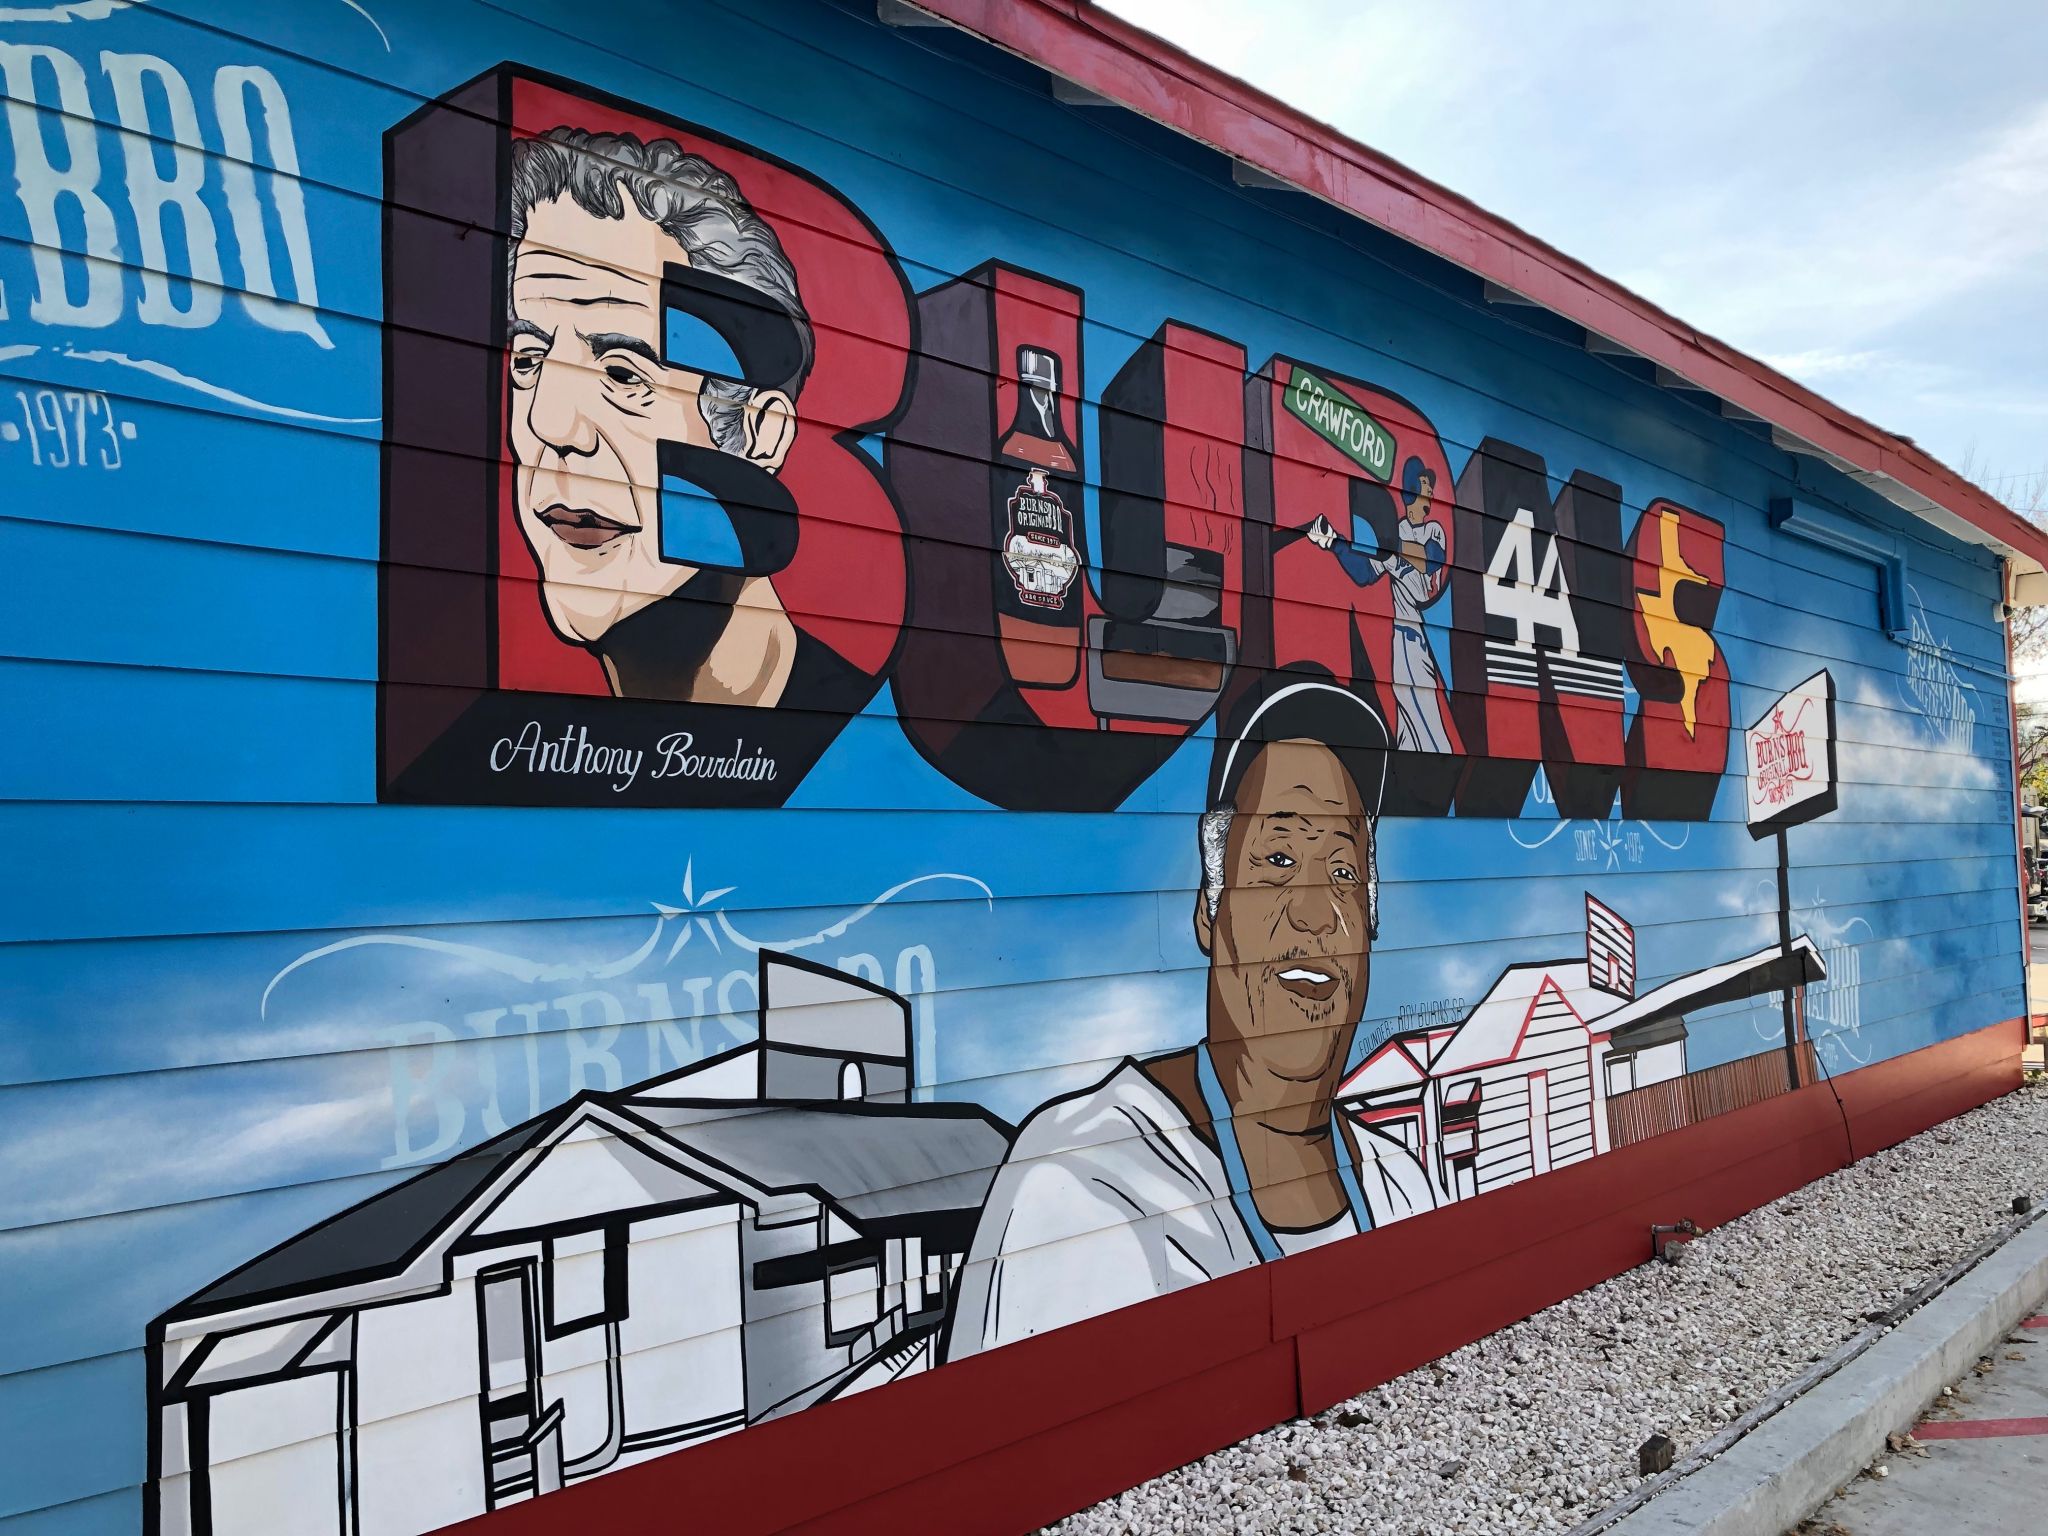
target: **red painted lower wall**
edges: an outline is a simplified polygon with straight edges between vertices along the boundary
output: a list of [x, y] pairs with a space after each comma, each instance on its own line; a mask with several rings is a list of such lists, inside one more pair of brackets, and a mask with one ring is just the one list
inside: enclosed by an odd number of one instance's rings
[[1178, 1293], [749, 1430], [448, 1529], [483, 1536], [603, 1530], [609, 1536], [688, 1529], [737, 1536], [932, 1530], [1014, 1536], [1295, 1415], [1321, 1410], [1649, 1259], [1652, 1223], [1719, 1224], [1853, 1161], [1890, 1145], [2018, 1086], [2024, 1026], [2016, 1019], [1843, 1076], [1811, 1086], [1405, 1223]]

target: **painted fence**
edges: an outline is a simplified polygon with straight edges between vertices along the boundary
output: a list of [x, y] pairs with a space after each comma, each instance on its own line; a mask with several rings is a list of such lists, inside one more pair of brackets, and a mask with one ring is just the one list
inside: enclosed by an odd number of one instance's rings
[[[416, 1533], [486, 1515], [485, 1529], [639, 1528], [686, 1477], [716, 1529], [867, 1528], [949, 1507], [948, 1529], [1014, 1529], [1522, 1313], [1625, 1262], [1646, 1200], [1714, 1220], [1820, 1169], [1839, 1078], [1851, 1123], [1882, 1140], [1997, 1090], [2011, 1064], [1989, 1030], [2023, 1012], [1997, 562], [1583, 345], [1538, 311], [1489, 308], [1475, 277], [1316, 205], [1239, 188], [1215, 151], [1054, 95], [1026, 60], [821, 1], [613, 5], [81, 0], [0, 10], [10, 181], [1, 191], [0, 816], [0, 1532]], [[962, 1481], [1091, 1426], [1092, 1445], [1014, 1496]], [[1797, 533], [1817, 516], [1861, 527], [1905, 581]], [[1478, 1227], [1549, 1257], [1479, 1290]]]

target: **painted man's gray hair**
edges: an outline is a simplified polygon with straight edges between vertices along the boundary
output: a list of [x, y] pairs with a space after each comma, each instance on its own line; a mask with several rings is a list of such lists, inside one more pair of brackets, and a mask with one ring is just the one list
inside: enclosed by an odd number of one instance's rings
[[[530, 209], [568, 194], [583, 211], [605, 220], [623, 218], [622, 186], [642, 215], [672, 236], [694, 265], [751, 286], [791, 318], [798, 334], [802, 359], [792, 379], [772, 382], [794, 395], [814, 358], [814, 334], [799, 293], [794, 269], [773, 229], [753, 210], [730, 175], [671, 140], [642, 141], [634, 137], [558, 126], [537, 138], [517, 140], [512, 149], [510, 234], [513, 253], [525, 233]], [[714, 444], [727, 452], [744, 453], [744, 406], [758, 391], [746, 383], [707, 379], [699, 403]]]
[[[1227, 881], [1227, 849], [1229, 833], [1236, 813], [1233, 806], [1224, 805], [1211, 808], [1199, 818], [1198, 837], [1203, 873], [1203, 896], [1207, 912], [1212, 921], [1218, 912], [1221, 895]], [[1376, 821], [1366, 816], [1365, 878], [1367, 893], [1367, 938], [1376, 941], [1378, 937], [1378, 894]]]

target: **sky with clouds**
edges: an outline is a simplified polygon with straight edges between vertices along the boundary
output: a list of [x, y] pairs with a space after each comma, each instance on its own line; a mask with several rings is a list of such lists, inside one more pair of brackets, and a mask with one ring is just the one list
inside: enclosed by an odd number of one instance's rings
[[1563, 7], [1476, 0], [1105, 0], [1115, 10], [1503, 216], [1701, 329], [1751, 353], [2016, 501], [2048, 489], [2048, 6], [1988, 3], [1952, 8], [1874, 0], [1853, 5], [1731, 0], [1709, 6], [1653, 6], [1630, 0], [1580, 0]]

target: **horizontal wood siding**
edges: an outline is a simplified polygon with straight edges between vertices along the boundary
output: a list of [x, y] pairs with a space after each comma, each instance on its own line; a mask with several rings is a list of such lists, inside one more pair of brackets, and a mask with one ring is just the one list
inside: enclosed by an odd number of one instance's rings
[[[1896, 1139], [2010, 1083], [2003, 1025], [2024, 1013], [2001, 569], [1992, 555], [1587, 346], [1576, 322], [1486, 304], [1474, 273], [1326, 205], [1233, 182], [1230, 157], [1135, 115], [1056, 100], [1044, 67], [954, 31], [890, 29], [852, 0], [624, 6], [166, 3], [15, 7], [0, 48], [10, 174], [0, 186], [0, 1120], [0, 1528], [105, 1535], [277, 1529], [268, 1488], [319, 1488], [359, 1536], [477, 1520], [481, 1530], [634, 1529], [688, 1499], [708, 1530], [1023, 1529], [1294, 1412], [1320, 1406], [1634, 1263], [1646, 1220], [1721, 1220], [1835, 1164], [1839, 1087], [1860, 1148]], [[1232, 1115], [1260, 1223], [1345, 1209], [1359, 1236], [1263, 1264], [1188, 1050], [1213, 1039], [1225, 1112], [1263, 1081], [1318, 1127], [1346, 1074], [1392, 1042], [1484, 1087], [1464, 1199], [1433, 1144], [1395, 1158], [1403, 1209], [1269, 1181], [1257, 1115]], [[1791, 934], [1813, 945], [1799, 1092], [1783, 1080], [1776, 840], [1751, 835], [1743, 731], [1816, 672], [1832, 679], [1836, 806], [1788, 833]], [[1630, 929], [1635, 997], [1744, 959], [1747, 982], [1685, 1009], [1686, 1075], [1609, 1098], [1593, 1040], [1624, 999], [1586, 976], [1588, 895]], [[1904, 562], [1908, 610], [1881, 624], [1876, 567], [1781, 527], [1788, 499], [1860, 527]], [[1209, 1234], [1194, 1268], [1097, 1265], [1170, 1225]], [[1021, 1342], [963, 1322], [977, 1288], [1050, 1308]], [[1117, 1186], [1157, 1130], [1192, 1174], [1164, 1194]], [[1548, 1069], [1550, 1172], [1532, 1178], [1529, 1073]], [[492, 1511], [501, 1495], [560, 1459], [565, 1491]], [[1072, 41], [1065, 12], [1034, 0], [1002, 11]], [[1260, 711], [1304, 688], [1324, 713]]]

